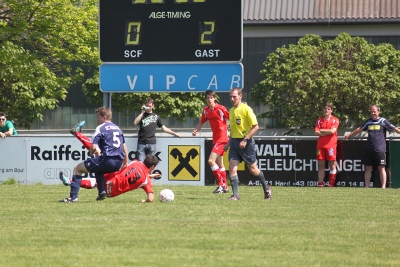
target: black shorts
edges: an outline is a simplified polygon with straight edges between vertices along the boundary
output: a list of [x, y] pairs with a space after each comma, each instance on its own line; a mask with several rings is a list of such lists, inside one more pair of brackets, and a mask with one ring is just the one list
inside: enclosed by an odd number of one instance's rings
[[382, 152], [377, 152], [369, 150], [365, 150], [364, 153], [363, 157], [362, 162], [365, 166], [385, 166], [386, 164], [386, 153]]
[[256, 154], [255, 142], [253, 138], [248, 139], [245, 148], [240, 148], [239, 145], [243, 138], [231, 138], [230, 141], [230, 148], [228, 158], [229, 156], [229, 160], [234, 159], [232, 160], [236, 160], [240, 162], [244, 161], [247, 164], [252, 164], [256, 162], [257, 161]]

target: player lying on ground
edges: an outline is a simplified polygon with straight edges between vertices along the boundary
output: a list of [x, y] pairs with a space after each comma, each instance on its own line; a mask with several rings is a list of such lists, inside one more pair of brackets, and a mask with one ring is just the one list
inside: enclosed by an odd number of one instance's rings
[[[142, 162], [135, 160], [128, 164], [128, 166], [117, 172], [104, 174], [107, 197], [114, 197], [119, 195], [136, 189], [141, 188], [147, 193], [147, 199], [142, 199], [142, 202], [152, 202], [154, 199], [154, 195], [152, 185], [151, 178], [161, 178], [161, 173], [150, 174], [158, 163], [157, 157], [150, 155], [145, 158], [144, 162]], [[82, 134], [80, 131], [85, 122], [84, 121], [77, 124], [70, 132], [78, 138], [86, 148], [90, 147], [91, 143], [89, 138]], [[96, 187], [95, 178], [84, 178], [82, 181], [81, 188], [86, 188], [90, 189]], [[60, 180], [67, 186], [71, 184], [71, 180], [64, 176], [65, 175], [60, 171]], [[97, 151], [97, 156], [101, 154], [101, 151]]]

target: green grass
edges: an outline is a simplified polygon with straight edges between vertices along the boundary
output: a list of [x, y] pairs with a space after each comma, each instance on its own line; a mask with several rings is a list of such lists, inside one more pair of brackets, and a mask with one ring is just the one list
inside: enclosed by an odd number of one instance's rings
[[14, 178], [10, 178], [4, 181], [0, 181], [0, 185], [14, 185], [18, 184], [18, 181]]
[[[68, 195], [68, 188], [62, 186], [28, 185], [1, 185], [0, 218], [0, 266], [200, 266], [400, 266], [400, 233], [399, 229], [400, 215], [400, 190], [390, 189], [273, 187], [273, 200], [264, 202], [261, 187], [240, 186], [241, 201], [226, 201], [227, 194], [219, 195], [211, 194], [215, 187], [196, 187], [184, 186], [170, 187], [175, 193], [175, 201], [171, 203], [140, 203], [140, 199], [146, 197], [142, 189], [96, 203], [97, 190], [81, 190], [79, 203], [60, 203], [56, 201]], [[158, 186], [154, 188], [158, 192], [163, 188]]]

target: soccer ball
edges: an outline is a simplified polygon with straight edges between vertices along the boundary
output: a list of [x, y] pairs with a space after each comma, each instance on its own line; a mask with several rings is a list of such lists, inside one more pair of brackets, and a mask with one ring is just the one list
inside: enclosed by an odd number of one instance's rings
[[161, 202], [172, 202], [174, 199], [174, 195], [173, 191], [172, 191], [169, 189], [165, 189], [161, 190], [161, 191], [159, 195], [159, 198]]

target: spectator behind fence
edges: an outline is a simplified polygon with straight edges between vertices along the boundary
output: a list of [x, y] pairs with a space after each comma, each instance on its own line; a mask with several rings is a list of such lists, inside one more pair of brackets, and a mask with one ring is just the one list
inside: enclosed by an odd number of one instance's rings
[[136, 155], [136, 159], [143, 162], [147, 155], [155, 155], [157, 151], [156, 150], [156, 131], [157, 127], [161, 127], [164, 132], [177, 137], [181, 137], [181, 135], [173, 131], [168, 128], [162, 123], [161, 118], [157, 114], [153, 112], [154, 106], [154, 99], [148, 98], [146, 102], [142, 107], [142, 111], [137, 117], [134, 121], [134, 126], [139, 125], [138, 137], [138, 141]]
[[7, 121], [6, 115], [4, 112], [0, 112], [0, 137], [5, 138], [9, 136], [15, 136], [18, 134], [12, 122], [8, 120]]

